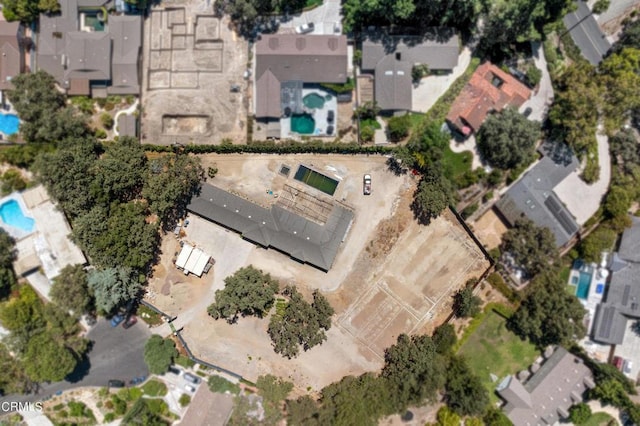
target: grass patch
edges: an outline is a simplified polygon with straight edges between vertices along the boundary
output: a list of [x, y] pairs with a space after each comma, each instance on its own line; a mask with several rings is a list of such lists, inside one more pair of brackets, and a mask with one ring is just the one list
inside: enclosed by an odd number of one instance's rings
[[375, 119], [364, 119], [362, 120], [361, 121], [361, 127], [371, 127], [375, 129], [380, 129], [381, 127], [380, 123]]
[[460, 153], [456, 153], [451, 150], [449, 146], [444, 149], [442, 161], [446, 175], [452, 182], [456, 182], [456, 180], [467, 172], [471, 171], [471, 167], [473, 159], [473, 154], [467, 150]]
[[304, 9], [306, 10], [322, 5], [323, 1], [324, 0], [306, 0], [306, 1]]
[[527, 341], [522, 340], [506, 328], [506, 320], [492, 310], [488, 310], [482, 318], [480, 323], [472, 334], [467, 337], [458, 352], [465, 357], [471, 369], [480, 379], [490, 393], [492, 404], [499, 401], [494, 389], [499, 382], [492, 382], [490, 374], [496, 375], [499, 380], [510, 374], [514, 374], [530, 365], [539, 354], [534, 345]]
[[430, 110], [425, 114], [428, 120], [440, 123], [444, 122], [447, 114], [456, 98], [468, 82], [480, 63], [480, 58], [472, 57], [469, 65], [465, 71], [436, 102]]
[[416, 129], [419, 129], [420, 125], [425, 122], [426, 115], [425, 114], [417, 113], [409, 113], [408, 115], [412, 134]]
[[276, 300], [275, 307], [275, 315], [282, 317], [284, 316], [285, 311], [286, 307], [288, 304], [286, 300], [281, 298], [277, 298]]
[[161, 315], [144, 305], [140, 305], [137, 310], [138, 317], [145, 321], [145, 322], [151, 326], [155, 326], [159, 325], [163, 323]]
[[195, 364], [196, 363], [189, 358], [183, 355], [179, 355], [174, 361], [174, 363], [181, 366], [186, 368], [190, 368], [194, 366]]
[[212, 375], [208, 380], [208, 384], [209, 388], [212, 392], [223, 393], [229, 392], [233, 394], [238, 394], [240, 390], [239, 386], [235, 384], [230, 382], [222, 377], [216, 375]]
[[145, 395], [154, 397], [157, 396], [163, 396], [167, 394], [167, 388], [165, 384], [159, 381], [155, 380], [151, 380], [143, 385], [142, 389]]
[[607, 413], [599, 412], [594, 414], [584, 423], [580, 426], [596, 426], [607, 425], [611, 421], [615, 419]]

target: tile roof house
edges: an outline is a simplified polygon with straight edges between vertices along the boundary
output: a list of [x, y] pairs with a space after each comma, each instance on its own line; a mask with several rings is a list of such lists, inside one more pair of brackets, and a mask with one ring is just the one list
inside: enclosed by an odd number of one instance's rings
[[345, 83], [348, 77], [347, 72], [348, 61], [346, 36], [321, 35], [274, 34], [276, 35], [265, 35], [256, 43], [255, 52], [256, 67], [255, 72], [255, 112], [256, 118], [280, 118], [284, 113], [283, 109], [289, 96], [294, 96], [304, 83]]
[[611, 276], [605, 301], [597, 306], [592, 334], [593, 340], [605, 344], [622, 344], [627, 326], [628, 321], [640, 319], [640, 281], [638, 277], [640, 273], [640, 218], [631, 216], [632, 226], [624, 231], [618, 250], [613, 256], [610, 268]]
[[534, 373], [523, 383], [514, 376], [509, 376], [501, 382], [497, 389], [498, 394], [506, 401], [502, 409], [507, 416], [515, 426], [553, 425], [560, 420], [569, 418], [569, 409], [572, 405], [582, 401], [582, 395], [586, 390], [595, 387], [592, 373], [582, 360], [559, 346], [543, 364], [534, 364], [531, 369]]
[[108, 15], [103, 31], [97, 31], [87, 23], [87, 11], [97, 12], [109, 2], [97, 0], [61, 0], [61, 13], [53, 15], [41, 14], [38, 41], [37, 67], [50, 73], [70, 95], [92, 95], [92, 89], [97, 87], [106, 88], [106, 94], [140, 94], [140, 56], [142, 41], [142, 16], [124, 15]]
[[362, 71], [374, 73], [374, 98], [380, 108], [384, 111], [409, 111], [412, 107], [412, 69], [414, 65], [422, 64], [427, 65], [430, 70], [451, 70], [458, 64], [459, 48], [458, 36], [449, 28], [438, 29], [432, 36], [383, 36], [379, 38], [368, 38], [363, 41], [362, 48]]
[[451, 128], [466, 136], [478, 130], [488, 114], [493, 111], [498, 112], [507, 107], [519, 108], [530, 96], [531, 90], [515, 78], [489, 62], [485, 62], [478, 67], [467, 84], [454, 102], [446, 118]]
[[578, 231], [579, 227], [575, 219], [553, 190], [562, 181], [578, 167], [579, 163], [577, 159], [566, 145], [562, 144], [551, 145], [547, 144], [542, 147], [543, 158], [513, 185], [508, 190], [496, 204], [495, 207], [512, 227], [519, 218], [526, 217], [534, 222], [537, 226], [549, 228], [555, 237], [556, 245], [560, 247], [566, 244]]
[[344, 239], [353, 221], [353, 212], [339, 205], [335, 205], [325, 224], [321, 225], [296, 214], [276, 204], [267, 209], [209, 184], [203, 184], [199, 196], [193, 198], [187, 207], [188, 211], [239, 233], [246, 239], [265, 248], [271, 247], [301, 262], [309, 264], [325, 272], [331, 268], [341, 243]]
[[23, 51], [19, 44], [22, 37], [22, 28], [19, 22], [12, 22], [0, 21], [0, 91], [12, 89], [11, 79], [24, 71], [24, 60]]

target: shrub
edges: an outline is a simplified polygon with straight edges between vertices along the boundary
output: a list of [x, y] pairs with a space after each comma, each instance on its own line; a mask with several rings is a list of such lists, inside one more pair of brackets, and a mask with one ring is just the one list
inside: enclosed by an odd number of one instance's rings
[[411, 126], [411, 120], [409, 115], [404, 115], [402, 116], [395, 116], [389, 119], [387, 128], [389, 140], [393, 142], [398, 142], [408, 136]]
[[230, 382], [222, 377], [215, 375], [209, 376], [208, 383], [209, 389], [213, 392], [222, 393], [231, 392], [229, 393], [237, 394], [240, 390], [239, 386]]
[[527, 79], [531, 86], [536, 86], [540, 83], [542, 76], [542, 72], [533, 64], [532, 64], [527, 68], [526, 75]]
[[110, 412], [104, 415], [104, 421], [105, 423], [109, 423], [115, 420], [116, 419], [116, 415], [112, 412]]
[[112, 129], [114, 124], [114, 120], [112, 116], [108, 113], [101, 113], [100, 120], [102, 124], [105, 129], [110, 130]]
[[375, 129], [373, 127], [369, 126], [363, 126], [360, 131], [360, 136], [362, 141], [365, 142], [369, 142], [373, 141], [375, 133]]
[[479, 206], [478, 203], [474, 203], [464, 208], [460, 215], [464, 218], [462, 219], [466, 219], [469, 217], [478, 210]]
[[486, 280], [491, 286], [502, 294], [511, 302], [515, 302], [519, 300], [519, 295], [507, 284], [499, 273], [494, 272], [488, 276]]
[[207, 171], [208, 177], [211, 178], [215, 178], [218, 172], [218, 168], [216, 167], [209, 167]]
[[107, 138], [107, 134], [104, 129], [96, 129], [95, 132], [95, 137], [98, 139], [105, 139]]
[[124, 415], [127, 409], [127, 403], [123, 400], [119, 398], [115, 395], [113, 395], [112, 398], [113, 407], [114, 411], [117, 415]]
[[163, 396], [167, 394], [167, 388], [165, 384], [159, 381], [155, 380], [150, 380], [142, 386], [142, 391], [149, 396]]
[[186, 394], [182, 394], [180, 398], [179, 397], [179, 402], [182, 407], [186, 407], [191, 402], [191, 398], [190, 396]]

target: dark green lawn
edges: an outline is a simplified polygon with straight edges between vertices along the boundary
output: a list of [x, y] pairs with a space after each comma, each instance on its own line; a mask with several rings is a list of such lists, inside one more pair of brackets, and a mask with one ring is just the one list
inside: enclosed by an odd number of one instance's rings
[[506, 328], [506, 320], [491, 310], [476, 330], [464, 343], [458, 353], [464, 355], [471, 369], [478, 375], [489, 391], [493, 402], [499, 400], [494, 391], [498, 383], [492, 383], [490, 376], [491, 372], [500, 380], [510, 374], [514, 374], [530, 365], [539, 354], [535, 347], [530, 343], [522, 340]]
[[613, 417], [606, 413], [602, 412], [599, 412], [594, 414], [584, 423], [580, 426], [601, 426], [606, 425], [612, 420], [614, 420]]

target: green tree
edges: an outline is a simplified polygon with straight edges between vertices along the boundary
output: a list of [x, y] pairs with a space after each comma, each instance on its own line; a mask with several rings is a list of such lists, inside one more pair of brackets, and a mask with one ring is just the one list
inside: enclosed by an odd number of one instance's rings
[[453, 310], [458, 317], [466, 318], [467, 317], [475, 317], [480, 311], [481, 299], [473, 294], [473, 282], [471, 285], [467, 284], [461, 289], [456, 292], [453, 297]]
[[[163, 419], [161, 415], [151, 408], [151, 400], [144, 398], [139, 398], [125, 415], [121, 422], [122, 425], [131, 426], [165, 426], [170, 423]], [[126, 410], [126, 403], [125, 408]]]
[[403, 115], [401, 116], [396, 116], [392, 117], [388, 120], [387, 127], [387, 131], [388, 137], [391, 142], [398, 142], [408, 136], [411, 126], [411, 120], [409, 115]]
[[640, 84], [640, 49], [636, 46], [623, 49], [610, 55], [601, 63], [599, 79], [603, 88], [605, 128], [611, 132], [619, 129], [634, 109], [640, 108], [640, 94], [635, 90]]
[[533, 222], [528, 219], [521, 219], [516, 222], [514, 226], [503, 235], [501, 249], [502, 253], [509, 253], [513, 258], [516, 264], [523, 268], [526, 272], [527, 276], [532, 277], [549, 267], [550, 259], [555, 259], [557, 251], [554, 236], [548, 228], [539, 228]]
[[59, 275], [53, 280], [53, 284], [50, 291], [51, 300], [61, 308], [66, 311], [70, 311], [78, 316], [90, 312], [93, 306], [93, 298], [88, 286], [87, 275], [82, 265], [67, 265], [61, 270]]
[[533, 64], [529, 65], [526, 71], [526, 76], [528, 81], [531, 86], [537, 86], [540, 82], [542, 78], [542, 72], [538, 67]]
[[10, 168], [4, 172], [1, 177], [2, 182], [1, 189], [3, 194], [8, 194], [15, 191], [21, 191], [25, 189], [27, 185], [27, 183], [23, 177], [21, 171], [17, 169]]
[[594, 4], [592, 10], [593, 14], [601, 14], [605, 12], [606, 12], [610, 5], [610, 0], [597, 0]]
[[307, 395], [305, 395], [295, 400], [286, 400], [286, 407], [288, 424], [297, 425], [315, 425], [319, 426], [323, 424], [320, 420], [321, 419], [320, 408], [318, 403], [314, 399]]
[[147, 159], [143, 148], [136, 139], [125, 136], [120, 138], [117, 142], [108, 144], [104, 154], [95, 162], [93, 169], [95, 176], [91, 188], [92, 195], [97, 199], [101, 199], [106, 208], [116, 199], [126, 203], [139, 195], [144, 183], [145, 176], [144, 171], [147, 166]]
[[103, 126], [106, 130], [110, 130], [112, 129], [114, 124], [114, 120], [112, 116], [107, 112], [105, 112], [100, 115], [100, 120]]
[[588, 262], [594, 262], [599, 263], [601, 259], [601, 254], [603, 251], [607, 251], [611, 252], [612, 249], [617, 237], [617, 233], [605, 225], [600, 225], [597, 229], [590, 233], [585, 239], [581, 241], [578, 250], [581, 258]]
[[494, 407], [490, 407], [487, 411], [487, 413], [483, 416], [483, 420], [486, 425], [495, 426], [512, 426], [512, 422], [508, 418], [501, 409]]
[[279, 283], [271, 277], [268, 273], [266, 274], [252, 266], [248, 266], [240, 269], [224, 280], [226, 287], [222, 290], [217, 290], [215, 296], [217, 301], [208, 307], [208, 313], [215, 319], [225, 318], [229, 323], [233, 323], [237, 321], [239, 315], [245, 316], [250, 315], [260, 317], [264, 317], [272, 307], [274, 300], [274, 296], [279, 287]]
[[445, 323], [436, 328], [433, 334], [432, 339], [436, 347], [436, 351], [440, 354], [446, 355], [446, 354], [450, 353], [457, 342], [457, 336], [455, 331], [455, 327], [449, 323]]
[[636, 139], [633, 131], [631, 129], [617, 132], [614, 136], [609, 139], [611, 153], [613, 162], [618, 165], [623, 172], [630, 175], [640, 164], [640, 145]]
[[556, 270], [549, 269], [536, 277], [531, 284], [527, 287], [526, 296], [513, 316], [508, 321], [509, 328], [523, 338], [527, 338], [541, 348], [553, 344], [567, 344], [584, 336], [585, 332], [583, 321], [585, 314], [584, 308], [575, 296], [565, 291], [566, 283], [561, 280]]
[[450, 182], [446, 177], [434, 175], [438, 171], [433, 171], [424, 175], [414, 195], [414, 200], [411, 207], [415, 217], [420, 224], [429, 224], [431, 220], [436, 218], [449, 206], [455, 202], [455, 197], [454, 190]]
[[0, 394], [5, 395], [26, 393], [32, 389], [32, 384], [25, 372], [24, 368], [20, 360], [13, 356], [5, 345], [0, 343], [0, 370], [3, 374], [0, 377]]
[[144, 360], [152, 374], [163, 374], [167, 372], [169, 368], [173, 363], [174, 359], [178, 356], [178, 352], [173, 341], [169, 339], [163, 339], [161, 336], [154, 334], [146, 342], [144, 350]]
[[290, 286], [284, 289], [283, 294], [290, 298], [282, 316], [275, 314], [271, 317], [268, 329], [275, 351], [288, 358], [297, 357], [300, 346], [306, 351], [326, 340], [325, 330], [329, 329], [331, 325], [331, 316], [335, 313], [324, 297], [317, 291], [313, 292], [314, 302], [310, 305], [294, 287]]
[[15, 247], [15, 241], [4, 229], [0, 228], [0, 300], [8, 296], [12, 286], [15, 284], [15, 276], [13, 270], [13, 262], [16, 259], [17, 255]]
[[435, 345], [430, 336], [423, 336], [415, 335], [410, 337], [402, 333], [398, 338], [397, 343], [385, 350], [385, 364], [382, 371], [382, 376], [387, 380], [396, 403], [396, 410], [401, 411], [411, 404], [419, 404], [425, 401], [435, 401], [438, 391], [443, 388], [446, 380], [446, 359], [437, 353]]
[[23, 285], [18, 287], [18, 296], [12, 298], [0, 306], [0, 322], [4, 328], [10, 331], [10, 336], [6, 337], [4, 341], [8, 344], [13, 351], [20, 353], [25, 351], [28, 344], [33, 336], [41, 332], [46, 325], [41, 302], [36, 292], [29, 286]]
[[289, 394], [293, 389], [293, 384], [270, 374], [258, 377], [256, 384], [259, 393], [263, 398], [263, 404], [266, 416], [270, 421], [277, 422], [281, 417], [281, 410], [284, 402]]
[[117, 268], [96, 269], [91, 271], [88, 276], [88, 285], [95, 297], [96, 307], [101, 311], [107, 313], [111, 313], [114, 309], [135, 298], [141, 290], [142, 286], [130, 268], [124, 267], [115, 267]]
[[451, 410], [446, 406], [439, 408], [437, 415], [437, 421], [436, 426], [459, 426], [462, 420], [460, 416], [455, 412]]
[[72, 353], [64, 346], [58, 343], [47, 333], [41, 333], [32, 337], [29, 341], [24, 355], [22, 359], [25, 371], [31, 380], [38, 382], [56, 382], [62, 380], [75, 369], [77, 362]]
[[640, 20], [631, 20], [626, 23], [620, 36], [620, 37], [614, 46], [614, 50], [619, 51], [623, 49], [628, 47], [637, 48], [637, 46], [640, 46]]
[[447, 380], [445, 388], [445, 399], [448, 407], [454, 412], [462, 416], [472, 416], [483, 415], [490, 403], [489, 394], [480, 379], [471, 371], [464, 358], [457, 356], [453, 356], [450, 360], [447, 370]]
[[489, 115], [480, 128], [477, 137], [477, 144], [479, 152], [490, 165], [504, 170], [512, 169], [527, 163], [533, 159], [535, 145], [540, 136], [539, 123], [527, 119], [516, 110], [512, 108], [507, 108], [501, 112]]
[[60, 11], [60, 6], [57, 0], [3, 0], [3, 15], [7, 21], [20, 21], [26, 24], [30, 24], [38, 19], [40, 13], [54, 13]]
[[585, 403], [580, 403], [571, 407], [569, 411], [570, 415], [570, 421], [576, 425], [580, 425], [583, 424], [591, 417], [592, 413], [590, 407]]
[[612, 185], [605, 198], [604, 205], [603, 205], [605, 214], [610, 218], [614, 218], [627, 215], [633, 201], [627, 189], [621, 186], [616, 185]]

